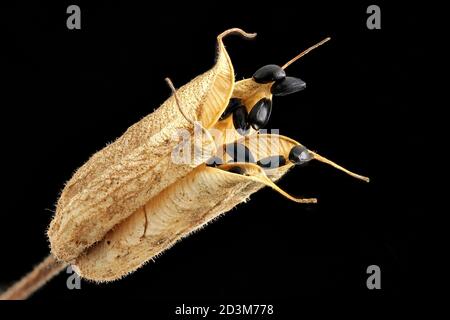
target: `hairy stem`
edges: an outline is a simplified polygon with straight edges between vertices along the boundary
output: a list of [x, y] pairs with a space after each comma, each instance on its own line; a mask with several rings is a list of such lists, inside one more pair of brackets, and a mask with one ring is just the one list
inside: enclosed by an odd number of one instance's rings
[[30, 272], [4, 292], [0, 296], [0, 300], [22, 300], [26, 299], [43, 286], [51, 279], [66, 267], [68, 265], [66, 263], [58, 261], [54, 256], [50, 255], [39, 264]]

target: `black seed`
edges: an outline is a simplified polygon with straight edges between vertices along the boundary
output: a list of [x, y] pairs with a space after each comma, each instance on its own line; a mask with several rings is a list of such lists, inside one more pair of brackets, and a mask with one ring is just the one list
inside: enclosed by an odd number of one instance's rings
[[223, 164], [223, 160], [220, 158], [216, 156], [214, 156], [210, 158], [206, 161], [206, 165], [208, 166], [215, 167], [219, 165]]
[[251, 110], [248, 117], [248, 121], [255, 130], [258, 130], [264, 127], [267, 123], [269, 121], [272, 109], [272, 102], [271, 100], [266, 98], [262, 98], [257, 102]]
[[276, 96], [283, 96], [291, 94], [302, 90], [306, 88], [306, 83], [302, 80], [298, 78], [291, 77], [287, 77], [279, 81], [277, 81], [272, 85], [271, 90], [272, 94]]
[[293, 147], [290, 152], [289, 155], [289, 160], [294, 163], [298, 165], [301, 165], [306, 163], [312, 159], [312, 157], [308, 150], [308, 149], [303, 146], [299, 145]]
[[257, 163], [260, 167], [267, 168], [276, 168], [282, 166], [286, 164], [286, 160], [284, 156], [282, 155], [274, 155], [276, 156], [271, 156], [264, 158], [260, 159]]
[[234, 110], [238, 107], [242, 105], [241, 99], [235, 98], [231, 98], [227, 107], [221, 116], [219, 120], [223, 120], [232, 114]]
[[250, 126], [248, 122], [247, 121], [248, 117], [248, 113], [245, 107], [241, 105], [234, 110], [233, 115], [233, 123], [235, 128], [240, 135], [247, 135], [250, 131]]
[[228, 154], [232, 157], [232, 161], [235, 162], [248, 162], [253, 163], [255, 162], [254, 158], [249, 149], [244, 145], [236, 142], [234, 143], [230, 143], [225, 146], [226, 150], [225, 150], [227, 154]]
[[285, 72], [280, 66], [272, 64], [271, 64], [264, 66], [259, 69], [254, 73], [253, 78], [255, 82], [263, 84], [275, 81], [280, 80], [286, 77], [286, 73]]
[[227, 171], [229, 172], [243, 175], [246, 172], [244, 168], [237, 166], [234, 166], [230, 167]]

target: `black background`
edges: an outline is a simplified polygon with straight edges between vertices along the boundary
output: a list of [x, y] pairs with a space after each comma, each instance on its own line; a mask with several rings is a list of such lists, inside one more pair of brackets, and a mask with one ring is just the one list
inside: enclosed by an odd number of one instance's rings
[[[282, 64], [302, 50], [327, 36], [333, 39], [289, 68], [288, 73], [307, 81], [307, 90], [290, 96], [275, 98], [273, 115], [268, 127], [276, 129], [351, 170], [371, 177], [371, 184], [366, 184], [318, 162], [290, 172], [279, 184], [291, 194], [319, 198], [318, 205], [301, 205], [290, 202], [267, 188], [205, 229], [184, 240], [153, 262], [123, 280], [107, 284], [82, 283], [82, 290], [67, 290], [65, 284], [67, 274], [61, 274], [31, 298], [35, 300], [77, 300], [117, 298], [165, 301], [162, 305], [193, 301], [279, 303], [282, 307], [305, 296], [352, 297], [399, 296], [422, 293], [427, 281], [422, 268], [426, 254], [423, 237], [428, 227], [419, 185], [423, 174], [415, 170], [417, 163], [409, 160], [413, 150], [421, 150], [425, 141], [420, 128], [426, 116], [419, 110], [425, 95], [413, 85], [423, 70], [425, 47], [420, 8], [406, 6], [399, 9], [381, 3], [382, 30], [367, 30], [366, 25], [368, 3], [352, 4], [334, 4], [302, 2], [265, 5], [218, 4], [214, 6], [168, 4], [165, 8], [139, 4], [86, 3], [77, 1], [55, 5], [31, 4], [1, 9], [1, 19], [2, 137], [2, 184], [0, 285], [4, 288], [41, 260], [49, 251], [45, 231], [51, 219], [58, 194], [73, 172], [93, 153], [120, 135], [132, 124], [159, 106], [171, 94], [163, 79], [168, 75], [178, 87], [211, 67], [215, 56], [215, 36], [231, 26], [259, 34], [253, 42], [230, 36], [225, 42], [239, 79], [251, 76], [256, 69], [268, 63]], [[380, 265], [382, 274], [382, 290], [369, 291], [366, 287], [366, 268], [373, 264]], [[66, 9], [70, 3], [81, 6], [82, 30], [67, 30]]]

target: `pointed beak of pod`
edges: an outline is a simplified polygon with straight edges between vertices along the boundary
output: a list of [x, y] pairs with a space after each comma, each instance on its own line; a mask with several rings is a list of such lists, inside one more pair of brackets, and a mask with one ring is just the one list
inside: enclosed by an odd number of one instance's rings
[[339, 170], [344, 172], [349, 175], [355, 178], [362, 180], [366, 182], [370, 182], [370, 178], [355, 173], [350, 171], [345, 168], [326, 158], [314, 152], [310, 151], [308, 152], [312, 155], [312, 159], [314, 159], [332, 166]]
[[290, 150], [289, 156], [289, 160], [293, 163], [297, 165], [302, 165], [314, 159], [332, 166], [337, 169], [344, 172], [353, 177], [364, 181], [369, 183], [369, 178], [352, 172], [347, 169], [324, 157], [312, 151], [301, 145], [297, 145]]

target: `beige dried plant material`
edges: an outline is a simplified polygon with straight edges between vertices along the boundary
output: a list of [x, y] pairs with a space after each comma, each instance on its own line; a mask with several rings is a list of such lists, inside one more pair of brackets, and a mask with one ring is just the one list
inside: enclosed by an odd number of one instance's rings
[[[73, 176], [67, 183], [61, 194], [54, 217], [48, 230], [52, 253], [30, 273], [1, 295], [0, 299], [25, 299], [68, 264], [73, 264], [76, 271], [84, 278], [95, 281], [110, 281], [118, 279], [132, 272], [169, 248], [177, 242], [243, 202], [264, 186], [268, 186], [288, 199], [301, 203], [316, 203], [316, 198], [308, 199], [295, 197], [280, 189], [275, 183], [296, 164], [315, 159], [333, 166], [361, 180], [368, 181], [366, 177], [355, 174], [303, 146], [297, 141], [280, 135], [259, 133], [252, 127], [243, 138], [237, 131], [231, 118], [221, 118], [231, 99], [238, 99], [242, 103], [239, 112], [249, 112], [258, 101], [271, 100], [275, 81], [257, 81], [256, 77], [235, 82], [233, 66], [223, 43], [223, 37], [234, 33], [252, 39], [256, 34], [249, 34], [240, 29], [234, 28], [224, 32], [217, 37], [217, 60], [213, 67], [177, 90], [168, 82], [173, 92], [172, 96], [155, 111], [132, 126], [117, 140], [92, 156]], [[253, 157], [254, 163], [240, 162], [227, 149], [230, 144], [242, 146]], [[330, 38], [326, 38], [298, 55], [282, 66], [282, 70]], [[290, 161], [279, 162], [275, 167], [262, 165], [264, 159], [281, 159]], [[223, 163], [214, 165], [206, 164], [210, 157], [217, 158]], [[179, 132], [183, 132], [188, 138], [185, 142]], [[186, 157], [190, 161], [177, 161]]]
[[[173, 132], [184, 129], [193, 133], [194, 125], [186, 119], [179, 109], [173, 95], [154, 112], [132, 126], [117, 140], [92, 156], [74, 175], [66, 185], [57, 204], [56, 213], [48, 231], [52, 252], [57, 258], [67, 261], [74, 259], [87, 248], [104, 237], [109, 230], [126, 218], [165, 188], [193, 170], [192, 165], [181, 165], [172, 163], [170, 153], [180, 142], [173, 139]], [[179, 89], [176, 94], [183, 103], [183, 111], [191, 119], [197, 119], [206, 129], [213, 125], [226, 107], [234, 87], [234, 70], [227, 52], [221, 39], [231, 33], [237, 33], [247, 37], [254, 37], [238, 29], [231, 29], [218, 36], [218, 51], [216, 63], [212, 69], [197, 77]]]
[[[276, 155], [281, 155], [288, 160], [291, 149], [301, 144], [284, 136], [261, 134], [252, 129], [250, 136], [244, 137], [235, 132], [231, 118], [218, 121], [231, 98], [240, 98], [248, 107], [263, 98], [271, 98], [271, 83], [260, 84], [248, 78], [235, 83], [233, 66], [222, 41], [227, 34], [236, 33], [249, 38], [255, 36], [238, 29], [230, 29], [218, 36], [218, 46], [217, 61], [213, 68], [181, 87], [158, 109], [131, 127], [117, 140], [92, 156], [74, 175], [65, 187], [58, 202], [55, 216], [48, 230], [52, 254], [60, 260], [73, 264], [78, 273], [84, 278], [96, 281], [111, 281], [122, 277], [135, 270], [180, 240], [239, 204], [248, 200], [250, 195], [267, 185], [287, 198], [300, 203], [315, 203], [316, 199], [296, 198], [277, 187], [274, 182], [283, 176], [294, 164], [288, 162], [276, 168], [264, 169], [254, 163], [226, 163], [230, 156], [221, 152], [226, 144], [236, 142], [246, 146], [257, 160]], [[194, 150], [200, 150], [200, 156], [194, 154], [191, 163], [175, 163], [171, 157], [174, 150], [184, 144], [173, 133], [183, 130], [193, 137], [197, 126], [206, 134], [199, 140], [193, 139], [189, 142]], [[309, 152], [311, 157], [334, 166], [358, 178], [367, 179], [350, 172], [313, 152]], [[225, 163], [216, 167], [206, 166], [205, 159], [219, 154]], [[209, 135], [209, 130], [228, 134], [218, 137]], [[285, 65], [285, 67], [300, 57], [300, 55]], [[239, 173], [234, 173], [235, 168], [239, 168]]]

